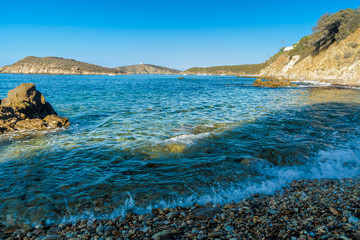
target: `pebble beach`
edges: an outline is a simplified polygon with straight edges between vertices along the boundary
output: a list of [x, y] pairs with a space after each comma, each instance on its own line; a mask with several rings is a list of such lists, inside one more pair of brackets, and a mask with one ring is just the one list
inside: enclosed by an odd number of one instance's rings
[[261, 239], [349, 239], [360, 239], [360, 190], [358, 177], [349, 179], [333, 180], [326, 179], [316, 180], [303, 180], [293, 181], [289, 187], [277, 192], [273, 195], [262, 195], [258, 194], [252, 195], [240, 202], [223, 205], [216, 205], [209, 203], [204, 206], [196, 205], [186, 208], [182, 207], [158, 209], [153, 209], [151, 213], [144, 215], [128, 214], [122, 218], [103, 220], [80, 220], [75, 223], [64, 223], [53, 225], [46, 225], [41, 222], [34, 226], [27, 225], [6, 227], [1, 225], [0, 239], [48, 240], [63, 239], [75, 240], [80, 239], [99, 239], [103, 240], [126, 239]]

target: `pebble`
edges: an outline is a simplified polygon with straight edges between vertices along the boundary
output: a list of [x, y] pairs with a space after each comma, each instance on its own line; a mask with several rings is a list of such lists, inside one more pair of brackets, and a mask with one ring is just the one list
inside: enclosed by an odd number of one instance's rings
[[104, 231], [104, 227], [105, 226], [101, 225], [97, 227], [96, 230], [97, 233], [102, 233]]
[[216, 204], [209, 204], [202, 206], [198, 204], [187, 208], [181, 207], [158, 209], [153, 209], [151, 214], [143, 215], [129, 214], [124, 218], [109, 220], [79, 221], [74, 224], [50, 225], [45, 227], [45, 222], [38, 223], [36, 229], [29, 226], [14, 227], [0, 228], [0, 239], [12, 239], [43, 240], [64, 239], [77, 240], [81, 239], [100, 240], [129, 239], [195, 239], [199, 240], [208, 239], [288, 239], [292, 240], [313, 239], [360, 239], [360, 211], [358, 204], [360, 197], [360, 181], [357, 177], [353, 179], [331, 180], [324, 179], [320, 180], [301, 180], [292, 182], [289, 187], [273, 195], [255, 194], [237, 203], [230, 203], [223, 206]]
[[234, 229], [235, 228], [231, 226], [227, 226], [225, 229], [225, 231], [230, 232], [232, 232]]
[[159, 240], [163, 237], [165, 237], [171, 234], [171, 231], [169, 230], [165, 230], [163, 231], [162, 231], [153, 235], [152, 238], [156, 240]]

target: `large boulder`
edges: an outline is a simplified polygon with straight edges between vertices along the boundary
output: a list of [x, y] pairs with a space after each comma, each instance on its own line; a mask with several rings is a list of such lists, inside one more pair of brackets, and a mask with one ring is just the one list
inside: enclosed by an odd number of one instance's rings
[[59, 117], [51, 105], [51, 104], [45, 101], [45, 97], [40, 92], [36, 90], [36, 86], [32, 83], [23, 83], [14, 89], [9, 91], [6, 98], [0, 100], [0, 133], [19, 130], [45, 129], [50, 128], [57, 128], [67, 126], [70, 124], [67, 117]]

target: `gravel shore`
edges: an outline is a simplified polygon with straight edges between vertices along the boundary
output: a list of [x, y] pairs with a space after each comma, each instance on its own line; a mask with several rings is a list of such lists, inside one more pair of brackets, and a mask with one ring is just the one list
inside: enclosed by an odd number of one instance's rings
[[252, 195], [238, 203], [222, 205], [214, 205], [210, 203], [205, 206], [196, 205], [188, 208], [179, 207], [175, 208], [153, 209], [151, 214], [144, 215], [128, 214], [124, 218], [109, 220], [97, 220], [93, 221], [83, 220], [73, 224], [65, 224], [46, 226], [39, 224], [35, 227], [26, 226], [21, 228], [0, 226], [0, 239], [52, 240], [57, 239], [100, 239], [104, 240], [127, 239], [257, 239], [288, 239], [292, 240], [299, 239], [360, 239], [360, 195], [359, 178], [353, 179], [331, 180], [301, 180], [292, 182], [289, 187], [272, 195]]

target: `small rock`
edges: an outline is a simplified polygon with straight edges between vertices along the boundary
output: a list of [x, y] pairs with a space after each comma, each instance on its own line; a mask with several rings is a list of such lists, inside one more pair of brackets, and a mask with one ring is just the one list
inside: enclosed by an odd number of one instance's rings
[[147, 216], [145, 215], [140, 215], [139, 217], [139, 221], [145, 221], [147, 218]]
[[225, 229], [225, 231], [230, 232], [232, 232], [234, 229], [235, 228], [231, 226], [227, 226]]
[[174, 219], [178, 214], [178, 212], [171, 212], [167, 214], [167, 220], [171, 220], [170, 221]]
[[210, 237], [214, 238], [223, 236], [225, 234], [222, 232], [211, 232], [213, 233], [209, 233], [208, 236], [209, 237]]
[[96, 229], [97, 234], [98, 233], [102, 233], [104, 230], [104, 229], [103, 225], [99, 225]]
[[348, 219], [348, 222], [353, 223], [358, 223], [360, 220], [360, 219], [351, 215], [350, 216]]
[[339, 213], [335, 208], [331, 207], [330, 208], [331, 213], [337, 216], [339, 215]]
[[164, 231], [157, 233], [152, 236], [152, 239], [159, 240], [163, 237], [165, 237], [173, 233], [169, 230], [164, 230]]

